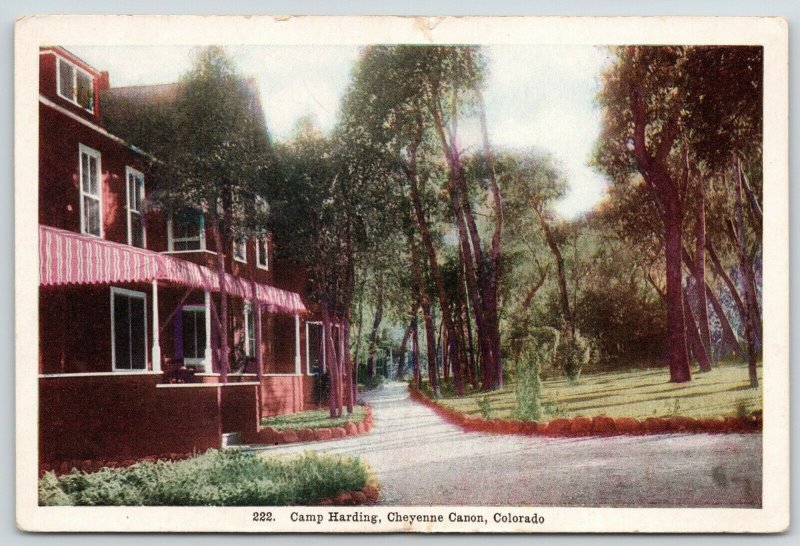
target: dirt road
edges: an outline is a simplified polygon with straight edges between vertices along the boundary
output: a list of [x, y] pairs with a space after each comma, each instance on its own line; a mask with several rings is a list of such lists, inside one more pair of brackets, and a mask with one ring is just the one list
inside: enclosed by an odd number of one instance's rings
[[761, 506], [761, 434], [731, 435], [679, 434], [634, 437], [576, 438], [572, 439], [489, 434], [466, 432], [443, 421], [429, 409], [409, 399], [405, 384], [392, 383], [363, 397], [374, 407], [375, 426], [370, 434], [329, 442], [256, 448], [266, 453], [293, 453], [309, 450], [362, 457], [373, 468], [381, 483], [381, 503], [389, 505], [468, 505], [603, 506]]

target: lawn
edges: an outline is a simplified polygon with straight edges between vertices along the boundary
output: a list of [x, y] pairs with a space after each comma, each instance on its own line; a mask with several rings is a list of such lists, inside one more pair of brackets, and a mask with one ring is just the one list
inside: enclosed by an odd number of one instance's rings
[[141, 462], [126, 468], [105, 469], [92, 473], [77, 471], [61, 476], [48, 472], [39, 480], [39, 505], [131, 506], [262, 506], [304, 505], [345, 492], [362, 489], [369, 482], [369, 468], [357, 458], [308, 453], [297, 456], [268, 456], [232, 449], [222, 451], [212, 450], [193, 458], [175, 462]]
[[[668, 369], [662, 368], [581, 375], [580, 381], [573, 383], [565, 378], [546, 379], [542, 383], [542, 422], [560, 417], [597, 416], [646, 418], [678, 415], [696, 418], [738, 416], [762, 409], [762, 388], [750, 389], [746, 365], [742, 364], [719, 365], [707, 373], [694, 373], [691, 382], [679, 384], [669, 383]], [[449, 394], [440, 400], [441, 404], [474, 416], [482, 416], [479, 404], [490, 409], [490, 418], [515, 418], [516, 398], [514, 384], [507, 384], [500, 390], [490, 393], [473, 392], [461, 398], [455, 398]], [[759, 378], [763, 371], [759, 367]]]
[[364, 419], [366, 412], [366, 408], [361, 405], [355, 405], [352, 414], [348, 414], [345, 409], [343, 416], [331, 419], [328, 409], [313, 410], [290, 414], [280, 415], [261, 419], [261, 426], [270, 427], [277, 429], [292, 429], [297, 430], [302, 429], [329, 428], [342, 426], [348, 422], [358, 423]]

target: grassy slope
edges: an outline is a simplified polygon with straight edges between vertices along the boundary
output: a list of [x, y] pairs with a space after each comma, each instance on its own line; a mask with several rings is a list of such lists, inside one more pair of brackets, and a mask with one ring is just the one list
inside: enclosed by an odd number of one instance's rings
[[280, 415], [267, 418], [263, 418], [261, 422], [262, 426], [272, 427], [276, 429], [309, 429], [341, 426], [348, 422], [352, 422], [357, 423], [363, 420], [366, 412], [365, 406], [355, 405], [352, 414], [347, 414], [345, 409], [344, 415], [334, 419], [329, 418], [329, 409], [313, 410], [291, 414]]
[[[577, 383], [571, 383], [565, 378], [543, 380], [542, 388], [542, 420], [547, 421], [557, 417], [594, 416], [629, 417], [640, 418], [679, 415], [698, 418], [733, 416], [762, 409], [762, 388], [750, 389], [746, 366], [740, 364], [720, 366], [705, 374], [695, 373], [691, 382], [680, 384], [669, 383], [668, 371], [664, 368], [583, 375]], [[510, 384], [498, 391], [490, 393], [472, 393], [462, 398], [444, 398], [441, 403], [474, 416], [481, 416], [478, 405], [479, 400], [488, 397], [493, 418], [514, 418], [516, 403], [514, 385]]]
[[321, 499], [332, 497], [342, 492], [362, 489], [368, 483], [370, 470], [357, 458], [307, 453], [299, 456], [281, 457], [231, 450], [220, 451], [212, 450], [200, 456], [177, 462], [141, 462], [127, 468], [105, 469], [92, 473], [76, 471], [60, 477], [48, 472], [39, 482], [39, 501], [41, 505], [61, 505], [130, 506], [134, 505], [209, 506], [272, 506], [309, 504]]

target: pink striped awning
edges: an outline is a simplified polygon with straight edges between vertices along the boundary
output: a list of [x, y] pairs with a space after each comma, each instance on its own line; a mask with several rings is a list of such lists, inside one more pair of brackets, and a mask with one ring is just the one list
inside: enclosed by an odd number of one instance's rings
[[[216, 272], [207, 267], [172, 256], [51, 227], [39, 225], [39, 264], [40, 286], [147, 282], [157, 280], [200, 289], [219, 292], [219, 279]], [[234, 296], [263, 303], [269, 312], [305, 313], [306, 309], [299, 294], [226, 274], [225, 283], [227, 292]]]

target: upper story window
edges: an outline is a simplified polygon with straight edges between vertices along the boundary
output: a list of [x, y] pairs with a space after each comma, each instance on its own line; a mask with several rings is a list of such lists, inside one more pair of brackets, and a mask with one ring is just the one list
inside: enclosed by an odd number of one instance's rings
[[79, 150], [80, 209], [80, 217], [81, 233], [102, 237], [102, 194], [101, 171], [101, 153], [80, 143]]
[[74, 64], [60, 57], [58, 59], [57, 92], [59, 96], [81, 107], [90, 112], [94, 113], [95, 98], [94, 95], [94, 79], [92, 75]]
[[234, 241], [233, 246], [233, 256], [235, 260], [240, 262], [247, 263], [247, 240], [244, 238]]
[[144, 186], [144, 175], [140, 172], [130, 167], [126, 167], [126, 172], [127, 186], [126, 190], [127, 206], [127, 220], [128, 244], [136, 247], [145, 248], [146, 244], [145, 228], [143, 218]]
[[168, 222], [168, 250], [178, 252], [185, 251], [200, 251], [205, 250], [205, 235], [204, 216], [201, 212], [189, 209], [185, 209], [174, 213]]
[[269, 266], [268, 241], [266, 237], [256, 239], [256, 263], [258, 268], [268, 270]]

